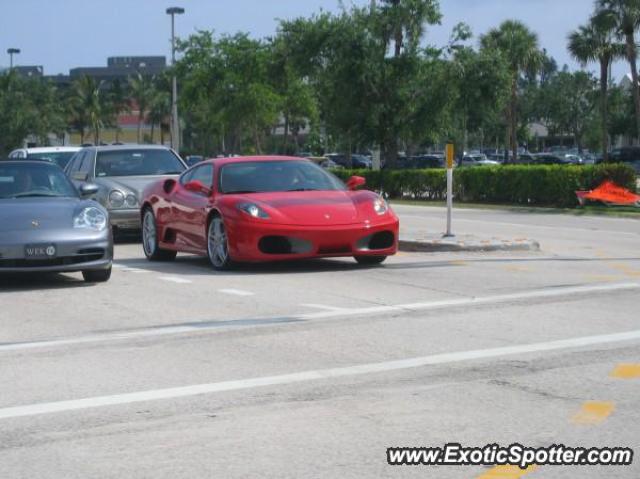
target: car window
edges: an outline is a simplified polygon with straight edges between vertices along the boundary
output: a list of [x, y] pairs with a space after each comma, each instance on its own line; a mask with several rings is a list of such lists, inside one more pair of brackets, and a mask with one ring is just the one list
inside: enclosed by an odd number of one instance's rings
[[67, 169], [67, 173], [70, 175], [78, 171], [84, 157], [86, 155], [86, 151], [80, 151], [73, 157]]
[[89, 151], [86, 151], [81, 164], [79, 165], [79, 169], [78, 169], [80, 172], [89, 174], [90, 177], [93, 164], [93, 155], [91, 150], [87, 150]]
[[57, 164], [60, 168], [64, 169], [68, 163], [74, 155], [74, 152], [51, 152], [47, 153], [41, 152], [35, 153], [29, 153], [27, 156], [28, 159], [32, 159], [48, 161]]
[[144, 149], [134, 149], [106, 151], [99, 151], [97, 154], [95, 172], [96, 177], [152, 176], [158, 175], [181, 174], [186, 168], [182, 162], [174, 153], [167, 149]]
[[196, 180], [201, 182], [205, 186], [210, 188], [213, 184], [213, 166], [209, 164], [198, 167], [193, 170], [193, 175], [189, 181], [194, 181]]

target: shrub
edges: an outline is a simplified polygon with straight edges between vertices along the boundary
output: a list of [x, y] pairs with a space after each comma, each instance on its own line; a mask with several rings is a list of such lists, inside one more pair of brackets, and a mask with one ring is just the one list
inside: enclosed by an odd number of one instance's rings
[[[607, 179], [636, 192], [636, 173], [631, 167], [621, 164], [600, 164], [587, 166], [571, 165], [513, 165], [467, 168], [457, 168], [454, 174], [454, 193], [458, 201], [468, 202], [565, 207], [573, 207], [577, 205], [575, 191], [593, 189]], [[446, 195], [446, 173], [444, 169], [427, 169], [423, 170], [336, 170], [332, 172], [345, 181], [351, 176], [356, 175], [366, 177], [367, 188], [374, 190], [383, 190], [392, 197], [411, 197], [415, 199], [442, 200]]]

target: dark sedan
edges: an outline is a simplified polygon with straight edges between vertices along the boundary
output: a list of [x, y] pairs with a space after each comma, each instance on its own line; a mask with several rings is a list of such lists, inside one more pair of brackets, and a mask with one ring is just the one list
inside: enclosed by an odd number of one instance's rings
[[81, 272], [86, 282], [105, 282], [110, 278], [113, 254], [113, 244], [107, 211], [96, 202], [87, 198], [97, 192], [97, 186], [88, 184], [77, 190], [59, 167], [48, 162], [23, 160], [0, 162], [0, 273], [49, 272]]

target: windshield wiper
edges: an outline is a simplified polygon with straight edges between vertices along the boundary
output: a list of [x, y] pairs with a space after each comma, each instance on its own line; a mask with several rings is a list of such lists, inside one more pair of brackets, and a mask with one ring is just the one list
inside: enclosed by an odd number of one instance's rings
[[290, 192], [296, 192], [313, 191], [320, 191], [319, 189], [313, 188], [298, 188], [296, 189], [290, 189], [285, 191]]
[[230, 191], [225, 191], [224, 194], [244, 194], [255, 193], [259, 193], [258, 191], [250, 190], [234, 190]]

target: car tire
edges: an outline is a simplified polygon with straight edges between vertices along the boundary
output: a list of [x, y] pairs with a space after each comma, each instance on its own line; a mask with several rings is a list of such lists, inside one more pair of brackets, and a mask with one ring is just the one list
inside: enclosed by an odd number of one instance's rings
[[110, 279], [112, 270], [111, 266], [107, 269], [101, 270], [95, 270], [81, 271], [85, 282], [92, 283], [101, 283], [106, 282]]
[[231, 269], [234, 265], [229, 253], [228, 240], [223, 220], [221, 216], [215, 214], [212, 218], [207, 229], [207, 254], [212, 267], [216, 270], [222, 271]]
[[170, 261], [176, 259], [177, 251], [162, 249], [158, 247], [157, 229], [156, 224], [155, 217], [151, 208], [146, 208], [143, 213], [142, 228], [142, 242], [144, 253], [148, 260], [153, 261]]
[[373, 265], [380, 264], [386, 260], [387, 256], [354, 256], [355, 260], [360, 264], [365, 265]]

